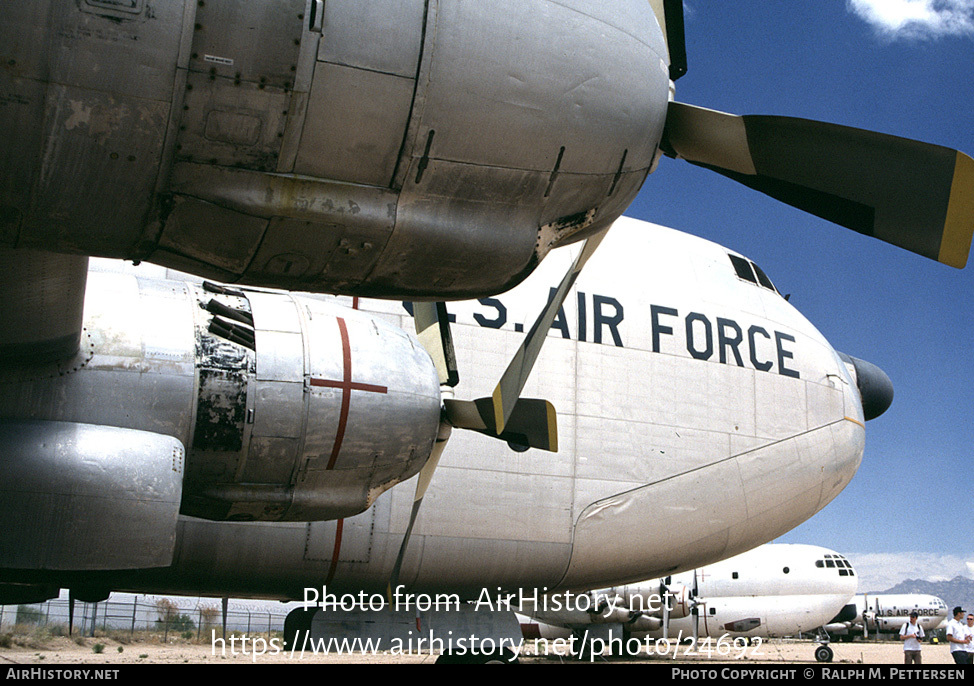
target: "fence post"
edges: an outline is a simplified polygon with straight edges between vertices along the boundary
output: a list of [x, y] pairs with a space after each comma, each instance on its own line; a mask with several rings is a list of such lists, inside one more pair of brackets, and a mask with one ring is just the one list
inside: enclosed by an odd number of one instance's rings
[[134, 631], [136, 619], [137, 608], [138, 596], [133, 596], [133, 605], [131, 625], [130, 632], [130, 638], [134, 635]]

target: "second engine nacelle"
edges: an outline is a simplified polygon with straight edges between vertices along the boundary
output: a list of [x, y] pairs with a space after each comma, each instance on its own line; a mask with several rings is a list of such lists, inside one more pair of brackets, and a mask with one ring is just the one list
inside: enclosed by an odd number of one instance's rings
[[667, 585], [656, 579], [646, 582], [615, 587], [596, 593], [605, 599], [602, 605], [611, 605], [616, 612], [612, 616], [621, 617], [618, 611], [624, 609], [629, 616], [652, 617], [662, 619], [664, 615], [664, 608], [668, 606], [670, 618], [680, 618], [688, 616], [692, 609], [692, 590], [686, 585], [679, 583]]
[[139, 430], [174, 437], [187, 449], [180, 513], [216, 520], [309, 521], [347, 517], [367, 509], [381, 492], [417, 473], [430, 454], [440, 420], [440, 393], [436, 372], [428, 355], [409, 333], [376, 318], [318, 298], [258, 291], [232, 291], [216, 286], [138, 279], [129, 275], [90, 273], [81, 350], [73, 360], [49, 365], [0, 370], [0, 419], [66, 422]]

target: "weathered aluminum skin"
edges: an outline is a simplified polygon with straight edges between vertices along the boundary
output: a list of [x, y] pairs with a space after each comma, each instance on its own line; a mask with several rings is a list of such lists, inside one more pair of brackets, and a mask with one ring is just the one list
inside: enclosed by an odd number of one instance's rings
[[125, 569], [168, 566], [172, 560], [185, 457], [183, 445], [173, 437], [149, 432], [80, 423], [53, 421], [4, 421], [0, 422], [0, 516], [5, 524], [0, 532], [0, 567], [25, 569], [68, 570]]
[[0, 364], [33, 363], [64, 359], [73, 355], [79, 350], [83, 308], [83, 297], [88, 268], [88, 257], [0, 248], [0, 360]]
[[[853, 476], [862, 457], [864, 430], [859, 394], [846, 368], [821, 334], [775, 291], [738, 278], [724, 248], [677, 232], [630, 220], [620, 220], [591, 259], [558, 317], [524, 395], [551, 399], [558, 411], [560, 452], [514, 452], [500, 442], [472, 432], [454, 431], [424, 500], [399, 577], [410, 591], [458, 592], [476, 597], [485, 587], [585, 588], [632, 582], [706, 564], [764, 543], [804, 521], [836, 496]], [[409, 519], [415, 485], [404, 482], [359, 515], [336, 522], [233, 524], [182, 518], [172, 569], [142, 574], [76, 578], [75, 583], [101, 583], [114, 588], [301, 598], [304, 587], [385, 590]], [[524, 285], [504, 296], [450, 306], [457, 319], [453, 332], [461, 377], [457, 398], [487, 396], [573, 256], [560, 250]], [[406, 327], [413, 326], [399, 303], [369, 301], [363, 305]]]
[[[72, 359], [56, 364], [0, 368], [0, 422], [35, 420], [115, 427], [169, 436], [187, 447], [181, 513], [222, 520], [314, 520], [348, 516], [366, 509], [382, 491], [417, 472], [428, 457], [439, 423], [440, 402], [438, 381], [430, 357], [409, 334], [365, 314], [310, 298], [254, 291], [218, 295], [199, 285], [93, 272], [87, 287], [82, 350]], [[211, 331], [218, 317], [203, 309], [213, 299], [241, 317], [253, 319], [249, 329], [254, 350]]]
[[0, 32], [0, 246], [147, 260], [225, 281], [306, 290], [385, 296], [473, 297], [506, 290], [524, 278], [553, 246], [579, 239], [618, 218], [655, 164], [669, 94], [668, 57], [652, 6], [643, 0], [594, 3], [578, 0], [368, 0], [329, 0], [313, 25], [310, 0], [210, 1], [9, 0]]

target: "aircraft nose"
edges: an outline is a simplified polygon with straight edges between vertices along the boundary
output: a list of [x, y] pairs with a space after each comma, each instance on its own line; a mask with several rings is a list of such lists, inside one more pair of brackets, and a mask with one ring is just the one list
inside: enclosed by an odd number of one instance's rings
[[854, 368], [857, 386], [859, 390], [865, 419], [870, 420], [882, 415], [892, 403], [893, 395], [893, 385], [887, 374], [874, 364], [839, 352], [841, 360]]

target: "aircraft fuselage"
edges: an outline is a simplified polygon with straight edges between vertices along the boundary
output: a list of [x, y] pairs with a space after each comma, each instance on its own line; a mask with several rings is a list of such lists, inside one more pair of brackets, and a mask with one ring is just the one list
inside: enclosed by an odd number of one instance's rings
[[[861, 400], [851, 368], [774, 288], [740, 276], [726, 248], [674, 231], [626, 219], [618, 221], [559, 312], [524, 396], [550, 398], [558, 412], [560, 452], [518, 451], [476, 432], [454, 431], [425, 499], [399, 577], [409, 592], [449, 592], [476, 597], [484, 587], [570, 589], [599, 587], [674, 573], [742, 552], [782, 534], [817, 512], [850, 481], [861, 460], [865, 430]], [[435, 435], [436, 411], [427, 427], [404, 413], [431, 405], [410, 400], [382, 415], [382, 403], [396, 400], [372, 391], [379, 386], [407, 389], [417, 369], [432, 377], [429, 358], [408, 358], [410, 337], [386, 325], [413, 326], [401, 302], [362, 300], [360, 313], [337, 306], [339, 298], [311, 299], [244, 289], [225, 303], [253, 313], [256, 347], [220, 343], [227, 374], [213, 376], [207, 356], [210, 313], [199, 308], [208, 297], [200, 286], [93, 274], [81, 367], [41, 379], [6, 376], [2, 417], [7, 423], [92, 421], [170, 436], [187, 449], [181, 516], [172, 522], [172, 564], [123, 572], [4, 564], [3, 581], [203, 594], [303, 598], [303, 588], [384, 591], [405, 531], [414, 495], [411, 482], [392, 487], [362, 513], [324, 513], [309, 506], [335, 496], [334, 481], [344, 477], [373, 494], [420, 469]], [[487, 396], [572, 256], [559, 250], [522, 287], [490, 300], [451, 304], [462, 398]], [[339, 318], [350, 323], [353, 380], [370, 387], [348, 387], [345, 441], [328, 467], [341, 421], [342, 389], [315, 385], [315, 379], [342, 379]], [[214, 435], [211, 417], [238, 417], [244, 442], [239, 450], [198, 449], [199, 436]], [[384, 464], [374, 446], [390, 446], [382, 456], [398, 455], [400, 476], [367, 479]], [[99, 286], [121, 278], [128, 305], [112, 315], [113, 289]], [[205, 497], [228, 506], [223, 511], [193, 509]], [[110, 405], [111, 389], [125, 389], [126, 403]], [[57, 531], [31, 531], [35, 546]], [[292, 502], [273, 501], [273, 494], [294, 494]], [[234, 514], [264, 521], [227, 522]], [[240, 383], [206, 384], [215, 377]]]
[[[628, 635], [645, 635], [655, 638], [700, 637], [752, 636], [769, 637], [794, 636], [817, 629], [835, 617], [858, 589], [858, 579], [851, 564], [833, 551], [815, 546], [792, 544], [770, 544], [692, 571], [624, 586], [595, 590], [587, 595], [599, 599], [590, 612], [548, 612], [522, 608], [524, 612], [549, 625], [578, 629], [601, 623], [615, 624]], [[826, 568], [825, 560], [833, 564]]]

